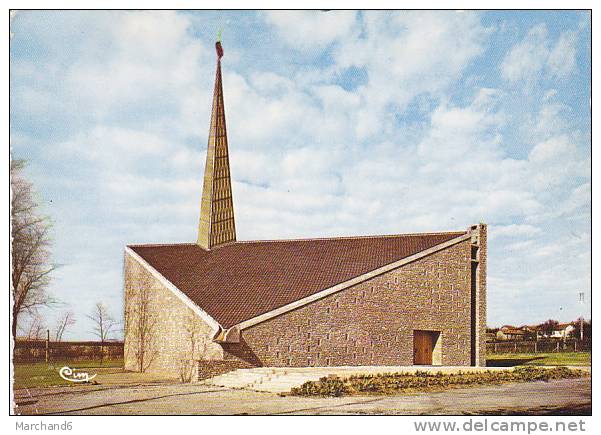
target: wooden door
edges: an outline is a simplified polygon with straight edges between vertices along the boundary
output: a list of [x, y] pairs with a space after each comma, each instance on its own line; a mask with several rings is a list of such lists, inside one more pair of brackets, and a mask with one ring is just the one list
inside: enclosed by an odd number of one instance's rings
[[432, 333], [428, 331], [422, 331], [414, 330], [414, 365], [432, 365], [432, 356], [434, 345], [434, 338]]

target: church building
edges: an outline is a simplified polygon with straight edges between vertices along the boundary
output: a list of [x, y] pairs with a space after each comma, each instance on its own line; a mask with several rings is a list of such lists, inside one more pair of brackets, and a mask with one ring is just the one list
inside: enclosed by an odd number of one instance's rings
[[408, 365], [484, 366], [485, 359], [487, 229], [485, 224], [470, 225], [467, 229], [451, 232], [281, 240], [237, 241], [221, 71], [222, 45], [216, 42], [217, 63], [197, 241], [192, 243], [130, 245], [125, 248], [124, 271], [125, 323], [125, 369], [151, 372], [222, 371], [251, 366], [399, 366]]

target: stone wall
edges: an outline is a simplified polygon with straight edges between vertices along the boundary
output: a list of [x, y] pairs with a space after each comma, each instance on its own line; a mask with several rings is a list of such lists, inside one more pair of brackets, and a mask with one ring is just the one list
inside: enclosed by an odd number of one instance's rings
[[252, 365], [240, 360], [197, 360], [198, 367], [197, 370], [197, 380], [199, 381], [221, 375], [237, 369], [246, 368], [252, 368]]
[[[440, 331], [434, 362], [444, 365], [485, 365], [487, 226], [482, 224], [473, 229], [478, 238], [476, 294], [472, 294], [472, 247], [469, 239], [329, 296], [241, 331], [240, 343], [216, 343], [212, 341], [215, 331], [133, 255], [125, 253], [125, 369], [139, 371], [140, 327], [144, 312], [152, 331], [145, 340], [145, 371], [167, 373], [177, 376], [181, 370], [194, 369], [193, 377], [206, 377], [197, 370], [201, 359], [207, 372], [220, 371], [245, 366], [329, 366], [352, 365], [413, 365], [413, 330]], [[472, 341], [473, 327], [477, 335]]]
[[480, 366], [486, 366], [486, 320], [487, 310], [486, 306], [487, 296], [487, 225], [483, 224], [479, 224], [477, 228], [479, 248], [478, 253], [478, 260], [479, 264], [478, 269], [478, 290], [479, 304], [477, 337], [479, 344], [479, 350], [477, 360], [477, 364]]
[[212, 341], [215, 331], [177, 296], [152, 274], [132, 255], [126, 252], [124, 269], [125, 323], [124, 365], [126, 370], [139, 371], [139, 360], [140, 350], [145, 349], [144, 366], [146, 372], [161, 373], [169, 373], [178, 378], [181, 370], [197, 371], [197, 360], [223, 360], [223, 351], [220, 345]]
[[[241, 331], [241, 343], [224, 345], [225, 359], [240, 359], [255, 365], [274, 366], [402, 365], [413, 365], [413, 330], [439, 331], [442, 349], [441, 365], [470, 365], [472, 348], [471, 337], [472, 328], [471, 309], [471, 247], [469, 239], [327, 297]], [[479, 298], [480, 338], [483, 347], [485, 332], [485, 299], [483, 290]], [[480, 286], [485, 290], [485, 267], [480, 268]], [[485, 228], [480, 240], [486, 241]], [[485, 251], [480, 260], [485, 265]]]

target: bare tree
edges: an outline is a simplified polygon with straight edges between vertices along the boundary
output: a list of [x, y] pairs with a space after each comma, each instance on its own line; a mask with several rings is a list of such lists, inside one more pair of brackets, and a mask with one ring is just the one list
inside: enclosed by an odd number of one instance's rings
[[62, 338], [65, 331], [76, 322], [74, 313], [71, 311], [65, 311], [57, 321], [56, 325], [55, 334], [55, 341], [59, 342], [62, 341]]
[[127, 286], [126, 291], [127, 292], [125, 312], [125, 329], [127, 332], [129, 340], [132, 344], [138, 372], [143, 372], [149, 367], [156, 356], [157, 352], [156, 347], [156, 332], [157, 318], [155, 313], [152, 309], [151, 298], [151, 281], [147, 277], [139, 280], [135, 287]]
[[95, 306], [91, 314], [86, 316], [93, 321], [94, 325], [93, 333], [99, 338], [101, 343], [100, 354], [100, 359], [102, 363], [104, 348], [104, 344], [110, 336], [114, 328], [118, 324], [114, 318], [112, 317], [103, 303], [98, 302]]
[[10, 167], [10, 182], [12, 194], [11, 202], [12, 268], [12, 292], [13, 300], [11, 333], [16, 338], [18, 319], [24, 313], [34, 314], [38, 308], [52, 304], [53, 300], [46, 291], [50, 278], [50, 274], [55, 268], [50, 262], [50, 252], [51, 242], [49, 234], [51, 225], [48, 218], [39, 214], [39, 204], [34, 200], [33, 185], [25, 179], [22, 172], [24, 165], [24, 160], [12, 160]]
[[26, 331], [26, 335], [28, 340], [40, 340], [44, 338], [44, 332], [46, 331], [47, 327], [44, 320], [40, 314], [36, 311], [31, 314], [28, 326]]
[[189, 312], [186, 320], [185, 331], [189, 345], [188, 350], [180, 355], [179, 373], [181, 382], [186, 383], [191, 382], [198, 364], [198, 359], [205, 354], [208, 346], [206, 338], [199, 326], [193, 313]]

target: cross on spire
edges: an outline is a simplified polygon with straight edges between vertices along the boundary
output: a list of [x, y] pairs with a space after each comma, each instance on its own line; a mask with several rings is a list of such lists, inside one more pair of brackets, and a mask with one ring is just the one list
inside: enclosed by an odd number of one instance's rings
[[221, 59], [224, 53], [220, 40], [215, 43], [217, 58], [217, 66], [212, 107], [211, 119], [203, 186], [197, 244], [207, 250], [236, 241], [236, 236], [228, 148], [221, 70]]

